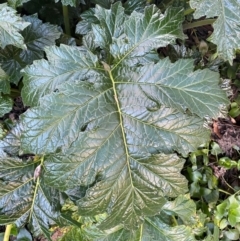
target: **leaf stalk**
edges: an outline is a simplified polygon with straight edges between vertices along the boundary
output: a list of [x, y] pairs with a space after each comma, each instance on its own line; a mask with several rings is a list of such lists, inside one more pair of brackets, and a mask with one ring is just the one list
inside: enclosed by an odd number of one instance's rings
[[195, 22], [184, 24], [183, 25], [183, 30], [185, 30], [198, 27], [206, 25], [209, 25], [214, 23], [216, 19], [203, 19], [205, 20], [200, 20]]
[[71, 36], [71, 32], [69, 18], [68, 6], [62, 5], [63, 11], [64, 22], [65, 32], [67, 35]]
[[9, 239], [11, 231], [13, 225], [12, 224], [8, 224], [6, 227], [6, 228], [3, 241], [9, 241]]

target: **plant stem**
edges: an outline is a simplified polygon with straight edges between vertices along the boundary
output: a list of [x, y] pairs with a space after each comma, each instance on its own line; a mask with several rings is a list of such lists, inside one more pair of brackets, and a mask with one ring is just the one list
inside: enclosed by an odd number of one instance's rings
[[68, 6], [62, 5], [63, 11], [64, 22], [65, 32], [67, 35], [71, 36], [70, 24], [69, 21]]
[[9, 241], [10, 234], [11, 232], [12, 224], [8, 224], [6, 227], [6, 228], [3, 241]]
[[226, 194], [230, 196], [234, 194], [232, 194], [224, 190], [220, 189], [218, 189], [219, 191]]
[[196, 10], [189, 8], [184, 11], [184, 16], [188, 15], [194, 12]]
[[205, 20], [200, 20], [195, 22], [184, 24], [183, 25], [183, 30], [189, 29], [202, 26], [212, 24], [214, 23], [216, 19], [203, 19]]

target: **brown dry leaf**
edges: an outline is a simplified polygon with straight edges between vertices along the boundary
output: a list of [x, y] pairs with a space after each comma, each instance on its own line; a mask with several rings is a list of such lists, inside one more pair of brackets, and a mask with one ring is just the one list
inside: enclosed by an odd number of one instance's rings
[[215, 121], [213, 123], [213, 131], [220, 139], [222, 137], [219, 131], [218, 127], [218, 123], [219, 122]]

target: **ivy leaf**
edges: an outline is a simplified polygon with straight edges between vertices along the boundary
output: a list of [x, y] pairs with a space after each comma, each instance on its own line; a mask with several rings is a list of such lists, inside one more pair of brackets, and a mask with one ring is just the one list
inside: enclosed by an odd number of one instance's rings
[[193, 200], [190, 199], [182, 195], [180, 195], [173, 201], [169, 201], [164, 205], [162, 210], [172, 215], [176, 215], [181, 219], [184, 224], [190, 224], [193, 222], [193, 218], [196, 214], [196, 206]]
[[145, 219], [145, 222], [143, 226], [142, 235], [144, 236], [141, 240], [148, 240], [159, 241], [157, 240], [176, 241], [180, 240], [183, 241], [196, 241], [195, 237], [190, 228], [183, 225], [172, 227], [167, 227], [162, 219], [157, 216], [155, 217]]
[[0, 4], [0, 47], [4, 49], [6, 45], [13, 45], [19, 48], [25, 49], [27, 47], [25, 46], [23, 37], [19, 32], [28, 26], [30, 23], [25, 22], [23, 19], [16, 14], [16, 10], [12, 9], [12, 8], [7, 6], [7, 4]]
[[17, 227], [21, 227], [28, 223], [34, 235], [39, 236], [37, 235], [43, 234], [50, 239], [49, 226], [57, 221], [61, 220], [60, 213], [56, 206], [60, 207], [59, 200], [59, 192], [50, 187], [46, 187], [41, 179], [37, 179], [34, 183], [33, 176], [36, 165], [37, 164], [32, 161], [25, 162], [16, 158], [5, 158], [0, 160], [0, 224], [4, 224], [12, 222], [16, 223]]
[[207, 0], [190, 0], [190, 4], [191, 8], [196, 9], [194, 13], [194, 18], [199, 18], [205, 16], [209, 18], [218, 17], [216, 21], [213, 23], [214, 31], [212, 35], [210, 36], [208, 40], [216, 44], [219, 56], [225, 60], [230, 62], [231, 64], [236, 55], [236, 50], [240, 48], [240, 44], [238, 40], [240, 37], [239, 25], [240, 17], [238, 13], [240, 6], [240, 0], [224, 1], [219, 0], [215, 1]]
[[13, 103], [12, 99], [6, 96], [0, 96], [0, 117], [1, 117], [5, 114], [11, 111]]
[[[183, 18], [183, 12], [179, 8], [169, 9], [163, 16], [155, 6], [146, 7], [144, 13], [133, 12], [130, 17], [126, 16], [119, 1], [108, 10], [97, 6], [96, 15], [101, 25], [94, 24], [96, 55], [86, 46], [79, 48], [71, 46], [49, 47], [46, 50], [48, 60], [35, 61], [33, 65], [24, 69], [24, 82], [23, 97], [25, 102], [34, 107], [22, 115], [21, 121], [24, 127], [21, 137], [21, 150], [25, 153], [32, 153], [45, 156], [44, 166], [46, 183], [63, 191], [82, 186], [87, 188], [85, 196], [77, 201], [81, 215], [94, 215], [107, 212], [110, 216], [100, 224], [102, 229], [113, 228], [120, 223], [129, 229], [138, 228], [146, 216], [152, 216], [160, 212], [166, 201], [165, 197], [176, 197], [187, 192], [187, 181], [180, 173], [184, 161], [173, 152], [178, 152], [185, 156], [209, 138], [209, 132], [203, 128], [205, 116], [216, 117], [223, 105], [228, 103], [225, 92], [218, 87], [219, 75], [206, 69], [193, 72], [193, 61], [188, 59], [171, 63], [169, 59], [149, 61], [149, 54], [158, 47], [174, 42], [176, 38], [184, 38], [179, 24]], [[178, 227], [166, 231], [171, 240], [179, 233], [188, 233], [188, 227]], [[87, 36], [92, 36], [90, 32]]]

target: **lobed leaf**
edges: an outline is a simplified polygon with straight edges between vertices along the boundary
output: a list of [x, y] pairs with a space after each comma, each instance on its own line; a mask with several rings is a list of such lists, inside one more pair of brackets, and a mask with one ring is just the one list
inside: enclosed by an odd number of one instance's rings
[[19, 32], [26, 28], [30, 23], [24, 21], [21, 17], [16, 14], [16, 10], [12, 9], [12, 8], [7, 6], [7, 4], [0, 4], [0, 48], [4, 48], [8, 45], [13, 45], [19, 48], [25, 49], [27, 47], [25, 46], [23, 37]]
[[98, 60], [97, 57], [90, 52], [76, 47], [71, 46], [61, 45], [59, 49], [57, 46], [46, 48], [46, 53], [49, 61], [43, 60], [34, 61], [33, 65], [26, 67], [23, 72], [24, 74], [24, 86], [22, 90], [22, 95], [23, 101], [25, 105], [34, 106], [39, 105], [39, 99], [43, 96], [56, 90], [59, 85], [67, 81], [73, 81], [77, 79], [82, 80], [89, 78], [88, 76], [95, 78], [99, 75], [96, 70], [99, 68]]
[[[219, 77], [216, 73], [206, 70], [193, 71], [193, 60], [182, 60], [172, 63], [167, 59], [157, 61], [150, 58], [149, 54], [157, 48], [173, 42], [177, 38], [184, 38], [180, 26], [184, 13], [178, 8], [170, 9], [163, 16], [155, 6], [146, 7], [144, 13], [133, 12], [129, 18], [124, 15], [124, 10], [118, 1], [109, 11], [98, 6], [96, 12], [100, 25], [95, 24], [92, 29], [95, 36], [94, 43], [81, 48], [65, 46], [46, 48], [48, 61], [44, 60], [36, 61], [24, 70], [24, 87], [23, 92], [24, 102], [34, 107], [28, 110], [21, 119], [24, 128], [21, 138], [21, 150], [25, 153], [32, 153], [46, 156], [44, 167], [46, 171], [45, 180], [48, 185], [64, 191], [81, 187], [87, 188], [85, 196], [77, 201], [80, 215], [93, 215], [108, 212], [108, 218], [100, 224], [102, 229], [112, 228], [121, 223], [128, 229], [138, 228], [146, 216], [153, 216], [161, 210], [166, 201], [165, 197], [175, 197], [187, 192], [187, 181], [180, 173], [184, 161], [173, 152], [178, 152], [185, 156], [209, 138], [209, 133], [203, 126], [205, 116], [216, 117], [222, 106], [228, 103], [225, 93], [218, 87]], [[151, 236], [160, 239], [162, 233], [172, 241], [189, 233], [190, 229], [184, 226], [162, 231]], [[152, 221], [148, 221], [146, 234], [155, 232]], [[90, 31], [84, 41], [93, 36]], [[193, 240], [190, 234], [186, 240]]]
[[210, 18], [217, 17], [217, 20], [213, 23], [214, 31], [212, 35], [207, 39], [209, 40], [217, 45], [218, 55], [226, 61], [229, 61], [232, 65], [232, 62], [236, 55], [236, 50], [240, 48], [240, 44], [238, 40], [240, 37], [239, 24], [240, 18], [239, 14], [240, 4], [240, 0], [225, 1], [219, 0], [215, 1], [207, 0], [190, 0], [190, 4], [193, 9], [196, 9], [194, 13], [194, 18], [199, 18], [203, 16]]
[[23, 17], [24, 20], [31, 23], [31, 25], [30, 25], [21, 32], [24, 37], [25, 42], [27, 46], [27, 49], [21, 52], [20, 57], [24, 62], [30, 64], [35, 60], [40, 59], [44, 57], [44, 48], [47, 46], [51, 46], [55, 45], [55, 41], [60, 37], [61, 33], [56, 25], [53, 25], [48, 23], [44, 23], [39, 19], [38, 18], [36, 14], [35, 15], [27, 16]]
[[41, 20], [39, 20], [35, 14], [30, 16], [26, 16], [22, 18], [32, 24], [27, 27], [21, 32], [27, 47], [27, 49], [23, 50], [11, 45], [7, 46], [4, 50], [0, 50], [0, 62], [2, 67], [10, 77], [11, 83], [17, 84], [23, 75], [20, 71], [28, 64], [32, 64], [33, 60], [40, 59], [44, 57], [44, 47], [49, 46], [55, 45], [55, 40], [59, 38], [61, 34], [57, 27], [48, 23], [43, 24]]
[[0, 160], [0, 224], [5, 224], [15, 222], [17, 227], [21, 227], [28, 223], [34, 235], [36, 236], [43, 234], [50, 239], [49, 225], [53, 225], [60, 220], [65, 219], [60, 216], [59, 207], [60, 207], [59, 200], [59, 191], [56, 190], [50, 187], [46, 187], [41, 179], [38, 179], [35, 183], [33, 177], [34, 171], [36, 167], [36, 163], [31, 161], [25, 162], [19, 159], [6, 157], [1, 159]]

